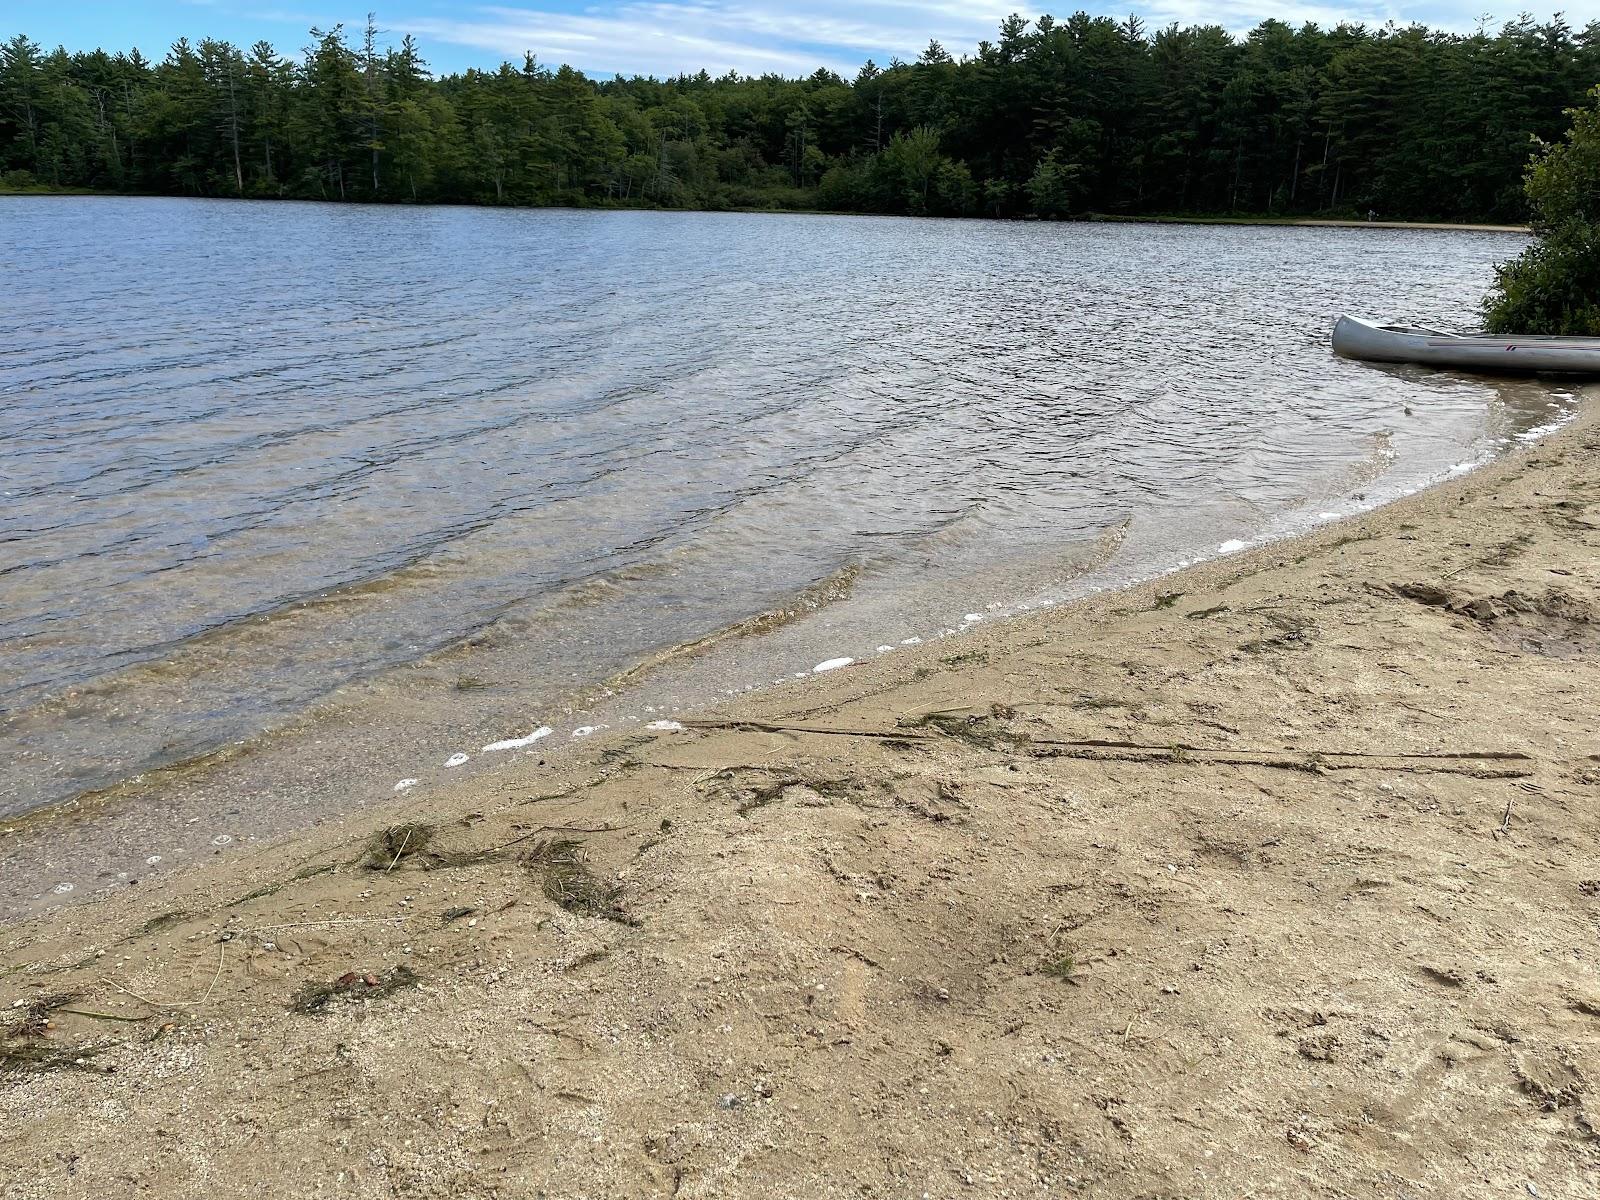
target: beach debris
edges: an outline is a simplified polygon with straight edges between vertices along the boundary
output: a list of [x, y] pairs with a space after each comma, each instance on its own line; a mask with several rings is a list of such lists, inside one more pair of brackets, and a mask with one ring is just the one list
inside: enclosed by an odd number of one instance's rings
[[606, 726], [589, 726], [581, 726], [573, 730], [570, 736], [573, 739], [581, 739], [592, 735]]
[[469, 761], [470, 756], [464, 753], [458, 752], [449, 757], [444, 764], [445, 767], [450, 768], [456, 767], [464, 764]]
[[420, 780], [413, 778], [399, 780], [394, 786], [393, 791], [396, 793], [403, 793], [418, 785]]
[[686, 728], [680, 722], [673, 720], [656, 720], [646, 724], [646, 729], [661, 732], [677, 732], [682, 731]]
[[640, 922], [626, 912], [621, 903], [622, 889], [617, 884], [602, 880], [589, 870], [581, 842], [575, 839], [553, 839], [535, 841], [524, 854], [521, 861], [524, 866], [542, 874], [544, 895], [564, 910], [575, 915], [601, 918], [634, 927]]
[[43, 1038], [54, 1028], [53, 1013], [78, 1000], [81, 994], [74, 992], [63, 992], [27, 1000], [14, 1001], [13, 1008], [23, 1009], [20, 1021], [4, 1030], [4, 1038]]
[[306, 1015], [321, 1015], [336, 1001], [361, 1004], [418, 984], [420, 978], [409, 966], [401, 965], [384, 974], [367, 971], [349, 971], [331, 982], [314, 981], [304, 984], [290, 997], [287, 1006], [290, 1011]]
[[230, 907], [277, 893], [291, 883], [305, 880], [324, 874], [333, 873], [339, 869], [340, 863], [331, 862], [304, 867], [285, 878], [264, 884], [233, 901], [228, 906]]
[[435, 829], [431, 825], [411, 823], [389, 827], [375, 833], [369, 842], [367, 854], [362, 865], [370, 870], [380, 870], [388, 874], [405, 857], [421, 854], [433, 839]]
[[135, 936], [148, 935], [164, 931], [182, 922], [190, 914], [185, 910], [180, 909], [160, 913], [150, 918], [133, 931]]
[[1075, 982], [1073, 975], [1077, 965], [1075, 957], [1072, 953], [1066, 953], [1043, 962], [1039, 969], [1040, 973], [1065, 982]]
[[948, 666], [977, 665], [987, 664], [991, 658], [986, 651], [973, 650], [939, 658], [940, 664]]
[[29, 1002], [20, 1024], [7, 1028], [0, 1035], [0, 1083], [14, 1076], [64, 1070], [90, 1071], [101, 1074], [115, 1074], [116, 1067], [100, 1067], [91, 1062], [94, 1058], [120, 1044], [113, 1040], [77, 1045], [56, 1045], [49, 1039], [53, 1024], [51, 1014], [77, 998], [75, 994], [64, 993]]
[[485, 745], [482, 749], [483, 753], [499, 752], [524, 748], [552, 734], [553, 730], [547, 726], [541, 725], [529, 734], [523, 737], [498, 741]]
[[987, 712], [972, 708], [935, 710], [900, 718], [896, 723], [902, 729], [931, 728], [949, 737], [955, 738], [985, 749], [992, 749], [1002, 746], [1021, 747], [1030, 741], [1029, 736], [1007, 729], [1002, 722], [1007, 719], [1005, 706], [991, 706]]
[[812, 673], [822, 673], [845, 667], [853, 664], [855, 660], [849, 657], [841, 657], [823, 661], [812, 668]]

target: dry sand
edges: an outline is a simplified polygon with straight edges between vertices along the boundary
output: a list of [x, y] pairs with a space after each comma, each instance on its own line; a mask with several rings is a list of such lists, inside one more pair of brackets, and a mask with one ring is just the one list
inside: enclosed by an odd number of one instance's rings
[[425, 801], [413, 800], [0, 932], [0, 1191], [6, 1198], [154, 1196], [559, 1197], [1091, 1196], [1592, 1197], [1600, 1193], [1600, 743], [1600, 426], [1590, 411], [1572, 429], [1495, 466], [1353, 522], [1114, 594], [745, 700], [685, 730], [613, 737]]

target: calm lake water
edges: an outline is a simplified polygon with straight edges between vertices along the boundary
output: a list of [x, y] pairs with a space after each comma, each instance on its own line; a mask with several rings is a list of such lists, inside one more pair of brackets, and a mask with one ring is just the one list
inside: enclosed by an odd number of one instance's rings
[[771, 608], [804, 619], [746, 639], [688, 685], [656, 685], [665, 707], [775, 678], [1141, 574], [1370, 505], [1489, 455], [1558, 412], [1564, 400], [1546, 388], [1352, 364], [1330, 357], [1326, 332], [1340, 310], [1466, 326], [1497, 262], [1521, 249], [1518, 235], [1365, 229], [1063, 225], [794, 216], [386, 208], [102, 198], [0, 198], [0, 706], [0, 814], [13, 813], [202, 755], [338, 705], [384, 704], [386, 759], [362, 748], [375, 787], [432, 770], [450, 751], [550, 723], [560, 740], [616, 672]]

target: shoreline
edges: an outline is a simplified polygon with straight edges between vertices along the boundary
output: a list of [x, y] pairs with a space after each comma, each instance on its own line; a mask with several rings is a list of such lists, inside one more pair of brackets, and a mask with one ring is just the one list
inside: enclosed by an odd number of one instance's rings
[[[223, 741], [189, 757], [141, 770], [100, 787], [0, 817], [0, 864], [16, 868], [12, 886], [0, 890], [0, 926], [101, 899], [141, 882], [141, 864], [160, 864], [154, 875], [186, 870], [217, 846], [232, 854], [385, 805], [406, 788], [393, 782], [420, 784], [410, 799], [458, 792], [515, 767], [515, 758], [477, 752], [481, 741], [504, 743], [548, 722], [534, 755], [541, 761], [585, 756], [581, 731], [635, 732], [670, 710], [697, 711], [809, 685], [814, 661], [845, 652], [856, 672], [920, 645], [1068, 608], [1253, 549], [1281, 543], [1338, 523], [1306, 510], [1241, 533], [1246, 541], [1198, 542], [1176, 557], [1102, 575], [1101, 549], [1071, 569], [1080, 585], [1046, 602], [992, 604], [948, 628], [912, 626], [888, 635], [875, 627], [865, 646], [815, 644], [813, 655], [778, 663], [782, 674], [748, 678], [741, 688], [707, 687], [704, 679], [658, 711], [647, 704], [663, 682], [660, 669], [695, 672], [705, 649], [821, 615], [827, 599], [841, 584], [847, 592], [860, 569], [852, 565], [803, 587], [785, 604], [655, 651], [603, 677], [581, 682], [564, 695], [529, 707], [537, 718], [500, 722], [437, 740], [424, 754], [397, 757], [393, 767], [375, 766], [388, 757], [386, 744], [368, 745], [360, 763], [285, 776], [282, 767], [311, 759], [311, 748], [344, 743], [347, 727], [385, 719], [369, 694], [345, 701], [342, 688], [242, 739]], [[1420, 476], [1370, 497], [1365, 492], [1324, 501], [1342, 508], [1353, 505], [1350, 520], [1493, 463], [1530, 437], [1541, 437], [1573, 420], [1575, 407], [1554, 422], [1505, 436], [1502, 446], [1433, 476]], [[417, 659], [382, 668], [370, 680], [396, 680], [412, 672], [448, 677], [445, 664], [482, 634], [473, 630]], [[455, 752], [476, 760], [468, 777], [438, 765]], [[174, 837], [164, 813], [181, 812], [195, 831]], [[342, 782], [353, 797], [330, 805], [326, 796]], [[256, 795], [273, 798], [246, 810], [241, 819], [240, 803]], [[46, 861], [53, 870], [34, 874], [26, 861]], [[869, 648], [884, 637], [898, 645]], [[1572, 404], [1571, 392], [1554, 394]]]
[[1368, 220], [1356, 218], [1277, 217], [1266, 215], [1161, 215], [1127, 216], [1104, 214], [1086, 214], [1083, 219], [1090, 222], [1310, 227], [1317, 228], [1366, 228], [1400, 230], [1441, 230], [1469, 232], [1532, 234], [1528, 225], [1484, 223], [1459, 223], [1399, 220]]
[[[732, 701], [672, 729], [607, 731], [564, 753], [371, 809], [59, 912], [7, 925], [0, 941], [0, 1116], [11, 1134], [0, 1155], [17, 1197], [120, 1194], [140, 1186], [182, 1196], [250, 1171], [266, 1195], [314, 1194], [337, 1161], [350, 1194], [838, 1195], [842, 1178], [889, 1195], [1080, 1189], [1115, 1198], [1164, 1189], [1227, 1195], [1267, 1177], [1290, 1193], [1458, 1195], [1481, 1185], [1574, 1196], [1595, 1179], [1600, 1108], [1585, 1066], [1600, 1048], [1600, 976], [1588, 942], [1600, 891], [1593, 869], [1600, 635], [1600, 492], [1588, 480], [1600, 417], [1590, 388], [1575, 419], [1551, 437], [1373, 511], [1147, 581]], [[378, 1109], [389, 1126], [345, 1120]]]
[[975, 214], [964, 216], [926, 216], [808, 208], [761, 207], [675, 208], [641, 204], [545, 205], [503, 205], [465, 202], [350, 201], [327, 198], [252, 196], [200, 196], [76, 189], [0, 190], [0, 197], [89, 197], [287, 204], [325, 204], [342, 208], [475, 209], [494, 211], [651, 212], [689, 214], [700, 213], [760, 215], [871, 217], [934, 221], [995, 221], [1068, 225], [1079, 224], [1172, 224], [1404, 229], [1530, 234], [1530, 226], [1514, 224], [1442, 222], [1248, 214], [1118, 214], [1085, 212], [1060, 220], [1024, 215], [1005, 217]]

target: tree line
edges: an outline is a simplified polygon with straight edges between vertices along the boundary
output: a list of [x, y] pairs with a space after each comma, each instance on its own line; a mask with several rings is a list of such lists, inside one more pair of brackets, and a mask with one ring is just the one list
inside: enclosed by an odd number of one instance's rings
[[1555, 141], [1600, 74], [1600, 21], [1576, 31], [1558, 16], [1543, 24], [1526, 17], [1466, 35], [1420, 27], [1264, 23], [1240, 38], [1215, 25], [1159, 28], [1080, 13], [1066, 19], [1009, 17], [970, 57], [954, 58], [935, 41], [913, 62], [866, 63], [851, 81], [824, 69], [802, 79], [734, 74], [592, 80], [567, 65], [552, 69], [536, 60], [434, 77], [412, 36], [386, 45], [371, 18], [359, 33], [312, 29], [309, 46], [292, 56], [260, 41], [245, 51], [222, 40], [178, 41], [158, 63], [132, 51], [48, 52], [20, 33], [0, 45], [0, 185], [165, 194], [375, 201], [821, 209], [904, 214], [1066, 217], [1075, 214], [1377, 214], [1390, 218], [1503, 221], [1524, 218], [1523, 171], [1538, 140]]

